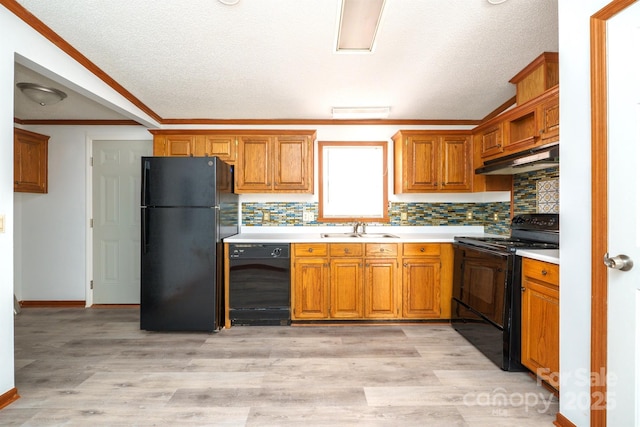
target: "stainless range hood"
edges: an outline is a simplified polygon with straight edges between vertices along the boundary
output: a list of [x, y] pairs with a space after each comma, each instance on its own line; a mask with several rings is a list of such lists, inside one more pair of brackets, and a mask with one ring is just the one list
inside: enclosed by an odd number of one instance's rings
[[484, 162], [484, 166], [475, 170], [475, 174], [494, 175], [512, 175], [522, 173], [558, 166], [559, 162], [559, 143], [554, 143], [545, 145], [496, 159]]

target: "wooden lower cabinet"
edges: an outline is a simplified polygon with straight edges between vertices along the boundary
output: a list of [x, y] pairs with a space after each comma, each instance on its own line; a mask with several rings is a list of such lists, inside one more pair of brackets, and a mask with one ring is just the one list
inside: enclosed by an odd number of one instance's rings
[[452, 279], [451, 271], [452, 269], [451, 244], [404, 243], [403, 247], [402, 268], [402, 318], [450, 318], [451, 283]]
[[327, 244], [292, 244], [292, 264], [293, 268], [292, 277], [293, 282], [291, 299], [293, 304], [292, 311], [292, 318], [313, 320], [318, 319], [324, 319], [329, 317], [329, 270]]
[[292, 320], [428, 319], [449, 318], [450, 314], [452, 255], [451, 244], [346, 243], [323, 244], [307, 243], [294, 243], [293, 247], [292, 272]]
[[558, 377], [559, 369], [559, 266], [555, 264], [524, 258], [522, 272], [522, 348], [521, 363], [540, 378], [555, 388], [559, 389]]
[[398, 262], [396, 258], [367, 258], [365, 262], [364, 292], [365, 298], [364, 317], [371, 319], [375, 319], [394, 318], [398, 317], [398, 288], [397, 284], [398, 268]]
[[330, 260], [330, 302], [329, 317], [345, 319], [352, 318], [363, 318], [363, 262], [362, 258], [336, 258]]

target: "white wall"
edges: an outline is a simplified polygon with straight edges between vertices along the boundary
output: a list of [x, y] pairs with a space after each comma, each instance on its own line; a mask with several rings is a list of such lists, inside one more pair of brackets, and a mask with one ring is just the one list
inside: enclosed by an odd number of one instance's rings
[[589, 378], [590, 366], [591, 244], [591, 186], [590, 153], [591, 136], [590, 127], [591, 116], [590, 99], [590, 36], [589, 17], [609, 3], [609, 0], [559, 0], [560, 101], [560, 115], [561, 119], [560, 134], [560, 212], [561, 230], [560, 255], [561, 259], [560, 280], [560, 367], [561, 373], [560, 412], [577, 426], [589, 426], [589, 403], [590, 399]]
[[14, 356], [13, 333], [13, 209], [13, 99], [3, 94], [13, 93], [13, 52], [4, 40], [8, 38], [3, 21], [3, 9], [0, 8], [0, 38], [2, 42], [0, 46], [0, 93], [4, 95], [0, 97], [0, 215], [5, 215], [5, 232], [0, 234], [0, 395], [6, 393], [14, 387]]
[[148, 140], [151, 145], [152, 136], [145, 128], [134, 126], [28, 126], [29, 130], [50, 136], [49, 145], [49, 186], [47, 194], [15, 193], [14, 200], [16, 218], [15, 231], [15, 292], [19, 300], [85, 300], [87, 287], [88, 219], [90, 215], [90, 203], [87, 176], [91, 174], [88, 164], [91, 140]]

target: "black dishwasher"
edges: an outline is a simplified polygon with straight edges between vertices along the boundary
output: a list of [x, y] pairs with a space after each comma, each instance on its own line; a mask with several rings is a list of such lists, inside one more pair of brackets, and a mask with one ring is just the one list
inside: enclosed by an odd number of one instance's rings
[[229, 316], [231, 325], [287, 325], [291, 324], [290, 307], [290, 265], [289, 244], [230, 244], [229, 249], [230, 258], [229, 291]]

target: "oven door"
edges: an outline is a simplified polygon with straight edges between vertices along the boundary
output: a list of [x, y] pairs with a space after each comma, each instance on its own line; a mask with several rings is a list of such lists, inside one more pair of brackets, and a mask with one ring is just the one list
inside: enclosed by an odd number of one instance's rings
[[508, 286], [508, 281], [513, 256], [509, 253], [503, 253], [466, 247], [461, 245], [455, 245], [453, 298], [469, 310], [500, 328], [504, 328], [506, 302], [505, 298]]
[[[516, 371], [523, 370], [520, 360], [520, 302], [519, 281], [514, 280], [517, 274], [516, 256], [508, 251], [503, 252], [473, 247], [458, 243], [454, 245], [454, 276], [452, 306], [452, 324], [455, 329], [491, 360], [503, 370]], [[519, 288], [514, 291], [514, 286]]]

